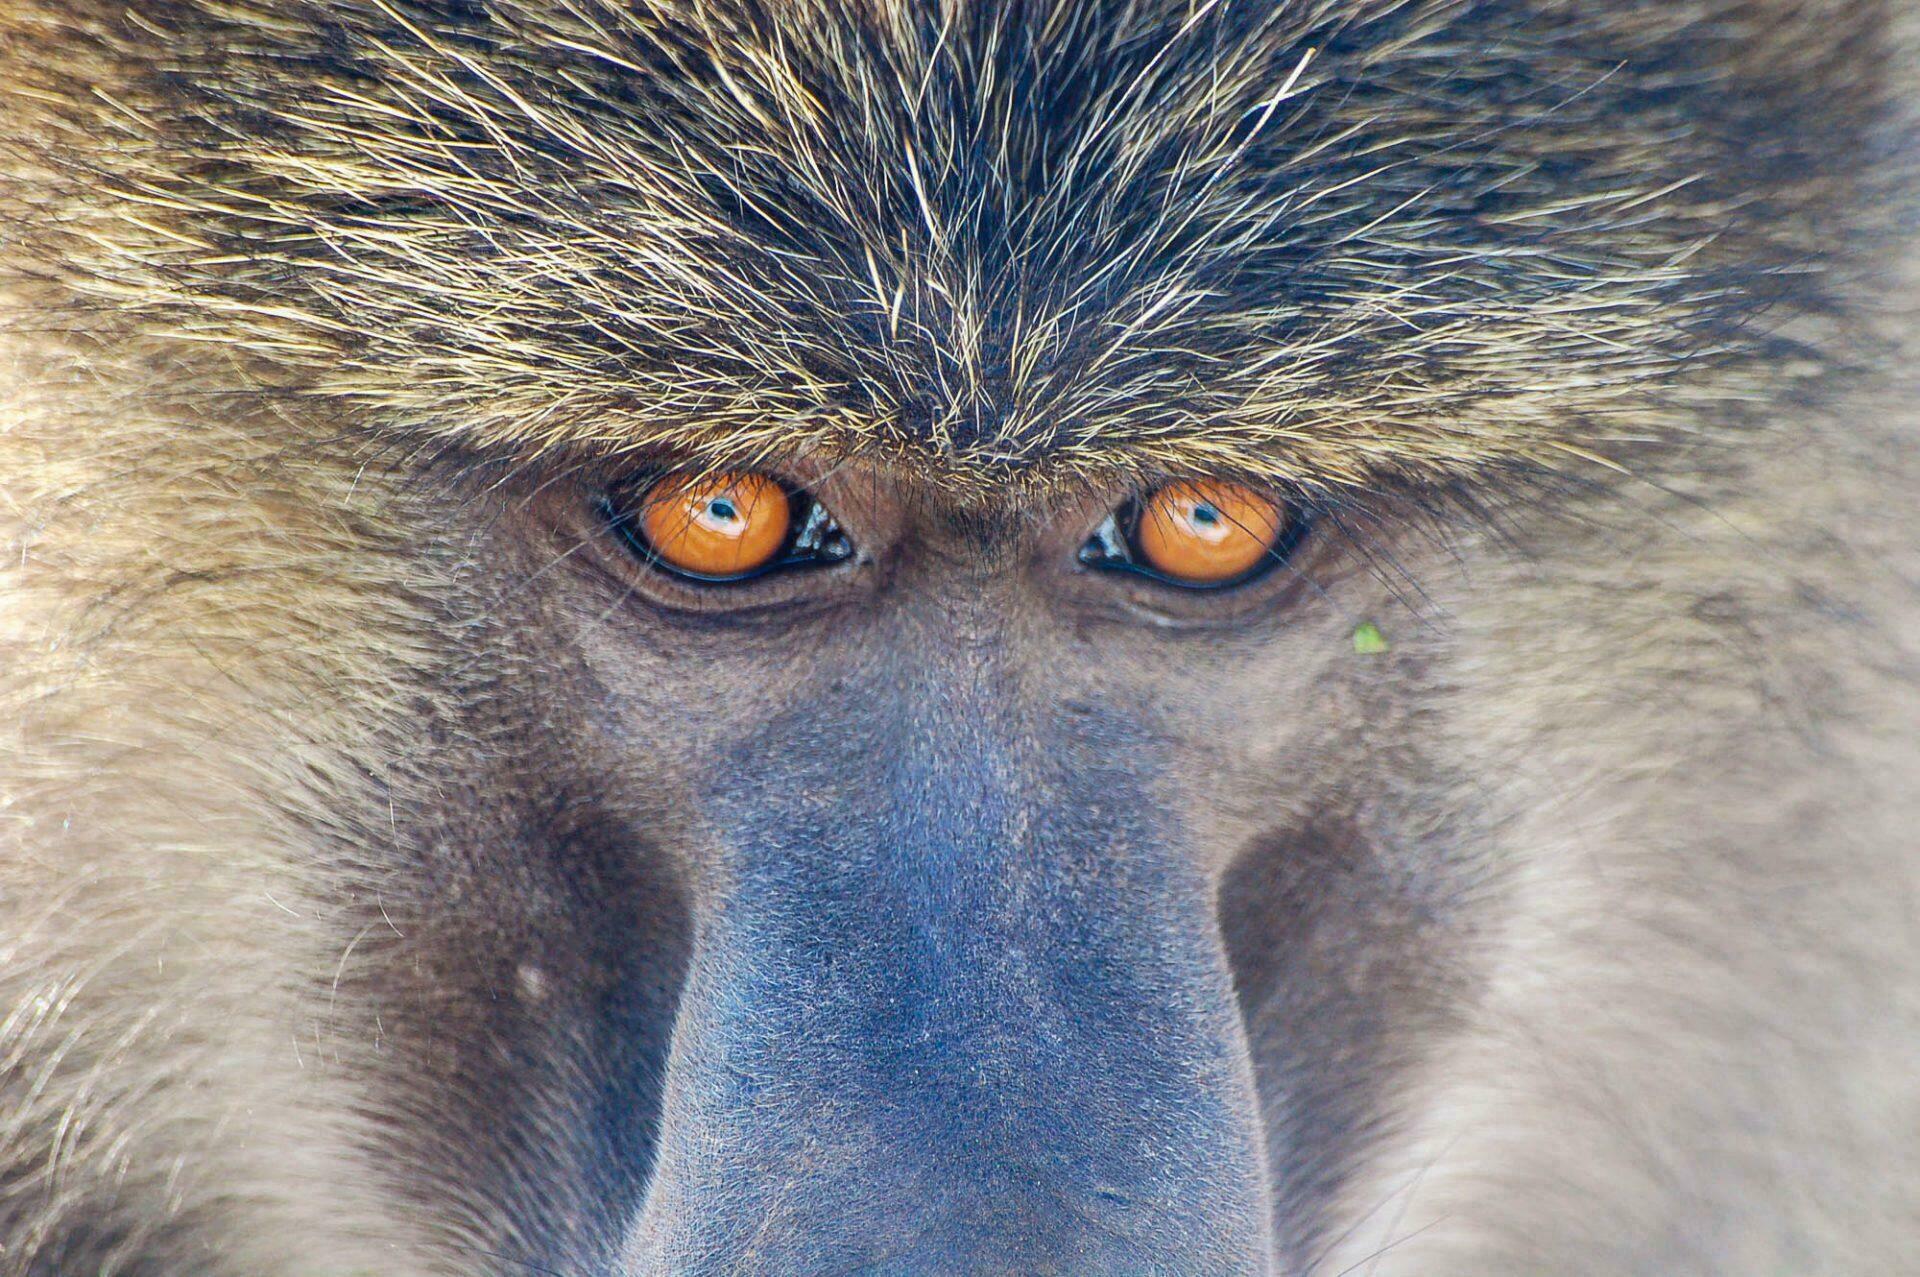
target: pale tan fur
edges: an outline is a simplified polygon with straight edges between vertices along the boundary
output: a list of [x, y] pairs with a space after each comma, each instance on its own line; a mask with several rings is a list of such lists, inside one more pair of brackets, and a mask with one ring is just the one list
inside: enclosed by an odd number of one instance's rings
[[1811, 1274], [1905, 1272], [1920, 1221], [1920, 783], [1920, 548], [1912, 508], [1920, 486], [1920, 337], [1898, 275], [1887, 281], [1885, 326], [1897, 339], [1894, 376], [1818, 415], [1778, 423], [1780, 452], [1756, 463], [1740, 498], [1652, 499], [1653, 523], [1609, 540], [1605, 566], [1585, 572], [1565, 558], [1486, 573], [1448, 599], [1463, 649], [1493, 652], [1458, 691], [1463, 733], [1491, 773], [1528, 795], [1528, 818], [1502, 833], [1522, 872], [1514, 924], [1494, 939], [1497, 976], [1460, 1037], [1431, 1061], [1403, 1107], [1408, 1123], [1348, 1196], [1352, 1231], [1327, 1259], [1327, 1271], [1398, 1277], [1515, 1273]]
[[[192, 1269], [199, 1222], [238, 1218], [243, 1270], [329, 1277], [405, 1270], [406, 1261], [344, 1147], [356, 1044], [331, 1034], [319, 971], [339, 973], [347, 941], [311, 923], [311, 893], [341, 889], [357, 866], [317, 862], [294, 825], [339, 805], [367, 779], [345, 772], [341, 754], [377, 732], [407, 640], [375, 619], [405, 615], [359, 553], [368, 530], [340, 476], [289, 464], [279, 448], [140, 387], [149, 352], [12, 336], [0, 396], [0, 472], [6, 475], [0, 596], [0, 990], [0, 1163], [8, 1167], [0, 1271], [11, 1273], [73, 1212], [128, 1226], [128, 1256], [180, 1225], [160, 1249]], [[130, 1222], [116, 1211], [159, 1180], [168, 1212], [137, 1204]]]

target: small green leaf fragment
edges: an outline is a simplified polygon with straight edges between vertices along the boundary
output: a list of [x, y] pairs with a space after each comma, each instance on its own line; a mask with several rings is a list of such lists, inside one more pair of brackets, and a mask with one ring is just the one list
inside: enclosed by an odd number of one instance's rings
[[1354, 630], [1352, 639], [1355, 652], [1360, 655], [1367, 656], [1385, 653], [1390, 650], [1390, 644], [1378, 626], [1372, 622], [1364, 622]]

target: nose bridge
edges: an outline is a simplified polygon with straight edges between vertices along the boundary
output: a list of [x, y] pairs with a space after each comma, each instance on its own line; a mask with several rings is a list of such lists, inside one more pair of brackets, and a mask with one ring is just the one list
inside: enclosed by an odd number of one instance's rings
[[[1073, 804], [1060, 793], [1078, 782], [1029, 727], [1008, 717], [1010, 697], [931, 687], [865, 727], [889, 743], [849, 742], [847, 754], [885, 761], [855, 776], [814, 755], [787, 772], [757, 767], [753, 783], [799, 796], [797, 805], [762, 794], [728, 796], [735, 864], [727, 894], [704, 923], [675, 1036], [659, 1162], [640, 1236], [653, 1273], [862, 1271], [863, 1256], [893, 1256], [872, 1271], [952, 1273], [1189, 1271], [1140, 1258], [1166, 1239], [1216, 1260], [1206, 1272], [1247, 1273], [1264, 1231], [1259, 1144], [1237, 1013], [1213, 928], [1209, 887], [1175, 854], [1177, 831], [1144, 795]], [[730, 1256], [711, 1270], [668, 1256]], [[737, 1235], [745, 1220], [759, 1221], [750, 1244]], [[1067, 1252], [1082, 1257], [1067, 1269], [1047, 1266]]]
[[[749, 986], [762, 1018], [783, 1007], [819, 1048], [810, 1062], [841, 1095], [860, 1089], [867, 1112], [884, 1112], [909, 1091], [920, 1119], [933, 1110], [982, 1140], [1017, 1107], [1030, 1118], [1052, 1105], [1061, 1079], [1120, 1049], [1135, 1054], [1135, 1072], [1155, 1050], [1138, 1042], [1108, 1042], [1107, 1029], [1165, 1019], [1166, 971], [1184, 970], [1193, 979], [1212, 968], [1205, 888], [1156, 851], [1178, 841], [1162, 818], [1119, 802], [1066, 817], [1041, 815], [1042, 792], [1053, 789], [1044, 767], [1036, 768], [1017, 729], [958, 691], [931, 699], [938, 709], [890, 733], [896, 744], [880, 768], [835, 798], [836, 825], [813, 832], [786, 857], [758, 857], [742, 870], [725, 919], [710, 935], [711, 955]], [[1080, 1124], [1071, 1108], [1049, 1116], [1056, 1143]], [[1191, 1026], [1168, 1022], [1155, 1042], [1171, 1047], [1191, 1035]]]

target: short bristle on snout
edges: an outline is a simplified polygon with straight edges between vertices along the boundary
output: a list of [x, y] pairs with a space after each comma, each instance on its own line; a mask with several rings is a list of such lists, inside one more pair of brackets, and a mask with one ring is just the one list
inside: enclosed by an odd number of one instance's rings
[[966, 489], [1033, 474], [1235, 473], [1317, 489], [1448, 478], [1491, 464], [1580, 465], [1657, 431], [1677, 402], [1735, 398], [1782, 371], [1776, 320], [1820, 304], [1824, 264], [1843, 251], [1803, 215], [1862, 167], [1857, 96], [1877, 91], [1836, 29], [1882, 21], [1875, 4], [1589, 6], [1546, 0], [1303, 0], [1261, 5], [1192, 2], [656, 0], [627, 4], [177, 3], [139, 20], [73, 18], [132, 78], [22, 86], [19, 100], [51, 130], [111, 131], [80, 180], [107, 215], [49, 235], [60, 270], [118, 313], [255, 355], [302, 390], [353, 405], [381, 428], [512, 451], [667, 449], [718, 463], [754, 462], [801, 448], [902, 456]]

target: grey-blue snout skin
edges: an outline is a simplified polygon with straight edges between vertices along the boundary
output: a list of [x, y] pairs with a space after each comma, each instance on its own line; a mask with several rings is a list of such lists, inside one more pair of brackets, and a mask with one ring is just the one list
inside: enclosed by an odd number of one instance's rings
[[715, 776], [707, 801], [717, 844], [713, 891], [696, 918], [696, 946], [669, 1065], [659, 1159], [627, 1256], [634, 1277], [1073, 1274], [1230, 1276], [1267, 1273], [1270, 1241], [1262, 1146], [1244, 1036], [1214, 918], [1213, 888], [1177, 825], [1128, 766], [1137, 730], [1119, 716], [1022, 714], [958, 681], [922, 679], [911, 696], [810, 709], [806, 721], [774, 724]]

